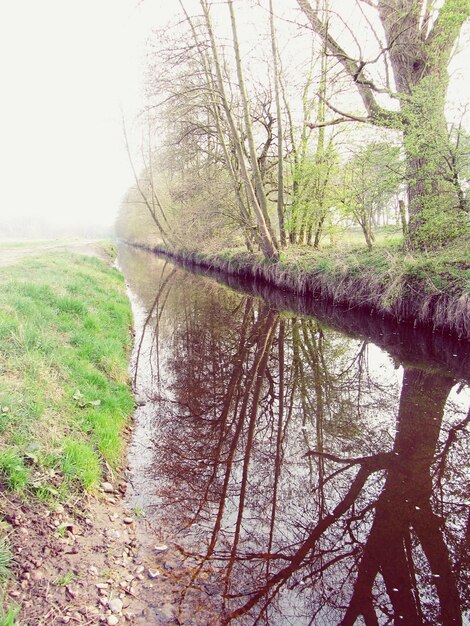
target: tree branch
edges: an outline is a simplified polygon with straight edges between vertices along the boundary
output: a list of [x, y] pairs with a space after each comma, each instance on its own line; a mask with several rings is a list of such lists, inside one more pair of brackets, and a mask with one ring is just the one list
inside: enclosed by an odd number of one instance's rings
[[362, 83], [359, 79], [365, 63], [359, 63], [350, 57], [345, 51], [329, 33], [326, 24], [322, 23], [313, 9], [308, 0], [297, 0], [298, 5], [308, 20], [315, 33], [321, 37], [330, 53], [336, 58], [356, 85], [358, 91], [369, 117], [367, 121], [376, 125], [400, 129], [402, 120], [400, 113], [388, 110], [380, 106], [375, 99], [371, 85], [362, 78]]

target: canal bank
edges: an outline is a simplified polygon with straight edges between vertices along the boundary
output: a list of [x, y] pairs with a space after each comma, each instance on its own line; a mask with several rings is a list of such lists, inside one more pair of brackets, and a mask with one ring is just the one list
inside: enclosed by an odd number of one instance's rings
[[174, 250], [163, 245], [155, 246], [140, 245], [137, 241], [129, 244], [167, 256], [189, 267], [197, 267], [273, 286], [291, 293], [312, 298], [394, 320], [428, 328], [470, 341], [470, 264], [468, 258], [468, 249], [462, 244], [453, 248], [425, 253], [403, 253], [399, 246], [378, 247], [374, 249], [314, 250], [305, 247], [289, 248], [281, 252], [279, 261], [271, 261], [258, 254], [252, 254], [244, 250], [229, 250], [213, 253], [185, 250]]
[[114, 261], [113, 246], [92, 241], [67, 241], [2, 243], [0, 247], [0, 447], [0, 622], [1, 626], [25, 625], [90, 624], [147, 623], [145, 593], [152, 583], [137, 554], [136, 515], [122, 503], [126, 487], [123, 466], [134, 404], [128, 373], [132, 320], [122, 277], [112, 266]]

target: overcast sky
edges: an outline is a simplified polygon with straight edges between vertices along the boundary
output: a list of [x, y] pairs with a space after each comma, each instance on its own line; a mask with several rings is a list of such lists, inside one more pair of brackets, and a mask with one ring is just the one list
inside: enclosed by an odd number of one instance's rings
[[[178, 3], [166, 0], [0, 0], [0, 223], [10, 215], [21, 216], [27, 221], [31, 216], [45, 217], [57, 223], [80, 222], [106, 226], [112, 224], [121, 199], [133, 181], [123, 143], [120, 108], [131, 120], [142, 105], [141, 85], [146, 41], [152, 29], [167, 22]], [[460, 79], [457, 83], [457, 92], [469, 94], [461, 88], [467, 81]], [[459, 66], [465, 66], [465, 58], [461, 58]]]
[[142, 104], [140, 89], [145, 42], [153, 26], [165, 23], [172, 3], [162, 0], [140, 3], [136, 0], [0, 0], [0, 221], [13, 214], [24, 216], [46, 216], [58, 223], [76, 221], [104, 225], [112, 223], [119, 202], [132, 180], [122, 138], [120, 112], [121, 105], [130, 118]]

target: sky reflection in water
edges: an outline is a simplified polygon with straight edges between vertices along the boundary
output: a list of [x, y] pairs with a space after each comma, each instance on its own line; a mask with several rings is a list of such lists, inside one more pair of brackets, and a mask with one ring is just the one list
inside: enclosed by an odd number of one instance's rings
[[417, 333], [386, 352], [360, 334], [347, 336], [312, 317], [279, 310], [261, 299], [235, 291], [143, 253], [124, 248], [119, 258], [134, 297], [136, 318], [135, 385], [140, 402], [131, 459], [135, 488], [132, 498], [181, 550], [182, 556], [197, 555], [193, 584], [221, 597], [221, 623], [286, 625], [329, 624], [460, 624], [468, 607], [468, 453], [469, 393], [464, 351], [438, 355], [442, 363], [427, 358], [429, 338]]

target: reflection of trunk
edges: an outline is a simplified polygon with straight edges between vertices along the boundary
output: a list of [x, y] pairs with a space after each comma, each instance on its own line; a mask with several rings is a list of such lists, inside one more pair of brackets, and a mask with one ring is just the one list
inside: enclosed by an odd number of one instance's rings
[[235, 562], [242, 523], [248, 480], [248, 471], [253, 447], [253, 443], [258, 413], [258, 405], [265, 373], [270, 353], [271, 346], [274, 339], [277, 325], [277, 315], [269, 310], [259, 340], [253, 366], [248, 381], [248, 385], [245, 391], [243, 403], [243, 410], [245, 410], [250, 399], [250, 413], [243, 465], [241, 486], [239, 498], [237, 519], [230, 557], [226, 572], [226, 593], [230, 580], [231, 572]]
[[[261, 358], [264, 371], [265, 365], [263, 358], [266, 347], [265, 341], [267, 335], [272, 342], [271, 326], [274, 322], [271, 312], [267, 321], [259, 321], [256, 325], [250, 337], [249, 346], [255, 339], [258, 343], [258, 351], [250, 370], [246, 375], [246, 380], [242, 378], [237, 388], [237, 400], [232, 409], [239, 414], [236, 417], [236, 425], [234, 433], [231, 437], [230, 446], [227, 458], [225, 461], [225, 474], [223, 487], [219, 502], [219, 506], [210, 544], [207, 553], [208, 558], [211, 555], [216, 544], [217, 536], [221, 526], [224, 509], [231, 477], [232, 467], [235, 455], [245, 422], [251, 393], [254, 385], [260, 368], [260, 360]], [[224, 404], [224, 412], [230, 408], [229, 404]]]
[[396, 618], [400, 624], [418, 625], [425, 623], [421, 610], [414, 574], [407, 547], [410, 543], [410, 525], [414, 528], [431, 567], [440, 603], [443, 625], [461, 623], [459, 597], [447, 550], [443, 540], [440, 520], [432, 511], [430, 501], [432, 490], [430, 471], [440, 430], [445, 402], [453, 383], [452, 379], [440, 375], [412, 369], [405, 370], [398, 419], [398, 427], [391, 465], [383, 491], [377, 503], [375, 518], [364, 550], [352, 599], [342, 622], [343, 626], [352, 626], [361, 614], [368, 624], [378, 624], [377, 618], [372, 610], [372, 586], [380, 571], [386, 585]]
[[[277, 326], [278, 316], [274, 311], [265, 312], [264, 309], [255, 324], [250, 328], [250, 320], [253, 314], [253, 301], [247, 299], [238, 349], [232, 360], [232, 372], [219, 417], [219, 439], [216, 446], [212, 472], [203, 497], [193, 521], [199, 516], [200, 512], [210, 499], [210, 489], [218, 474], [217, 470], [223, 464], [223, 484], [218, 495], [218, 507], [210, 540], [205, 556], [191, 577], [192, 582], [196, 579], [206, 561], [210, 559], [215, 549], [222, 524], [225, 507], [229, 494], [230, 481], [233, 477], [233, 468], [236, 454], [239, 449], [248, 415], [249, 417], [247, 440], [244, 449], [245, 456], [235, 536], [233, 541], [231, 555], [226, 574], [226, 588], [230, 582], [230, 575], [235, 561], [244, 509], [249, 467], [260, 394], [269, 357]], [[255, 344], [256, 349], [251, 366], [246, 373], [250, 357], [250, 353]], [[224, 444], [228, 444], [229, 448], [224, 459], [223, 454]], [[233, 421], [230, 425], [230, 415], [233, 415]]]
[[[301, 344], [305, 361], [310, 366], [311, 374], [313, 378], [311, 385], [315, 392], [314, 398], [315, 404], [312, 399], [309, 403], [310, 411], [315, 420], [316, 442], [316, 450], [323, 454], [323, 424], [325, 416], [325, 400], [324, 395], [327, 390], [326, 370], [323, 366], [321, 357], [322, 349], [321, 341], [322, 337], [322, 333], [317, 324], [306, 320], [302, 320], [303, 340]], [[321, 521], [325, 511], [324, 480], [325, 476], [324, 467], [324, 458], [320, 455], [317, 459], [318, 486], [316, 490], [318, 494], [318, 516]], [[305, 386], [305, 381], [303, 381], [301, 386]]]
[[162, 306], [160, 299], [162, 294], [169, 282], [171, 290], [171, 280], [176, 272], [176, 267], [172, 270], [164, 280], [163, 278], [167, 264], [166, 261], [162, 268], [161, 277], [161, 282], [155, 298], [150, 308], [142, 328], [141, 336], [137, 347], [134, 367], [133, 386], [135, 390], [137, 386], [137, 380], [139, 372], [140, 359], [144, 341], [148, 327], [152, 319], [155, 310], [157, 310], [158, 314], [156, 322], [157, 332], [154, 331], [154, 340], [158, 349], [158, 324], [164, 309], [164, 305], [166, 301], [167, 295]]
[[231, 362], [232, 370], [226, 388], [220, 414], [217, 419], [219, 435], [213, 453], [211, 474], [206, 486], [205, 491], [198, 507], [192, 518], [191, 523], [194, 523], [198, 519], [202, 509], [207, 503], [209, 499], [209, 493], [216, 479], [220, 465], [226, 461], [222, 457], [228, 427], [227, 423], [231, 410], [239, 403], [245, 364], [247, 362], [251, 344], [248, 340], [247, 335], [250, 328], [250, 319], [253, 313], [253, 300], [247, 299], [245, 305], [245, 309], [242, 322], [240, 329], [240, 336], [237, 350], [234, 354]]
[[[392, 607], [383, 607], [387, 615], [394, 614], [394, 623], [411, 626], [427, 624], [420, 602], [413, 557], [413, 544], [410, 528], [414, 530], [430, 566], [440, 609], [440, 621], [445, 626], [461, 624], [459, 595], [447, 548], [443, 538], [440, 518], [435, 515], [431, 507], [432, 487], [430, 469], [434, 459], [445, 405], [453, 380], [445, 376], [412, 369], [405, 370], [398, 419], [398, 428], [394, 447], [391, 453], [380, 453], [370, 457], [344, 459], [319, 451], [310, 454], [351, 466], [359, 464], [360, 468], [348, 491], [339, 504], [313, 527], [304, 541], [289, 558], [289, 564], [272, 574], [261, 588], [243, 605], [229, 615], [228, 621], [244, 616], [260, 601], [266, 608], [294, 573], [311, 559], [317, 543], [355, 504], [368, 478], [375, 472], [386, 470], [387, 476], [383, 490], [376, 503], [376, 514], [359, 563], [357, 579], [352, 597], [341, 624], [353, 626], [361, 616], [367, 626], [377, 626], [380, 622], [375, 612], [372, 589], [378, 576], [382, 576]], [[323, 562], [319, 554], [315, 560], [319, 576], [335, 559]]]
[[[282, 459], [282, 449], [284, 418], [284, 379], [285, 357], [284, 352], [285, 330], [285, 321], [281, 320], [279, 325], [278, 342], [279, 372], [278, 412], [276, 439], [276, 451], [274, 465], [274, 471], [273, 490], [268, 551], [270, 555], [272, 551], [278, 501], [278, 490], [281, 471]], [[270, 565], [270, 561], [267, 559], [267, 576], [269, 579]]]
[[301, 567], [303, 562], [311, 552], [324, 533], [339, 520], [354, 503], [359, 496], [369, 476], [374, 472], [384, 469], [384, 455], [377, 455], [365, 460], [353, 481], [348, 491], [339, 504], [312, 529], [307, 538], [290, 558], [290, 563], [269, 579], [263, 588], [256, 593], [243, 606], [229, 614], [228, 619], [224, 624], [232, 620], [248, 613], [250, 609], [271, 592], [271, 597], [266, 600], [266, 604], [272, 601], [284, 583]]

